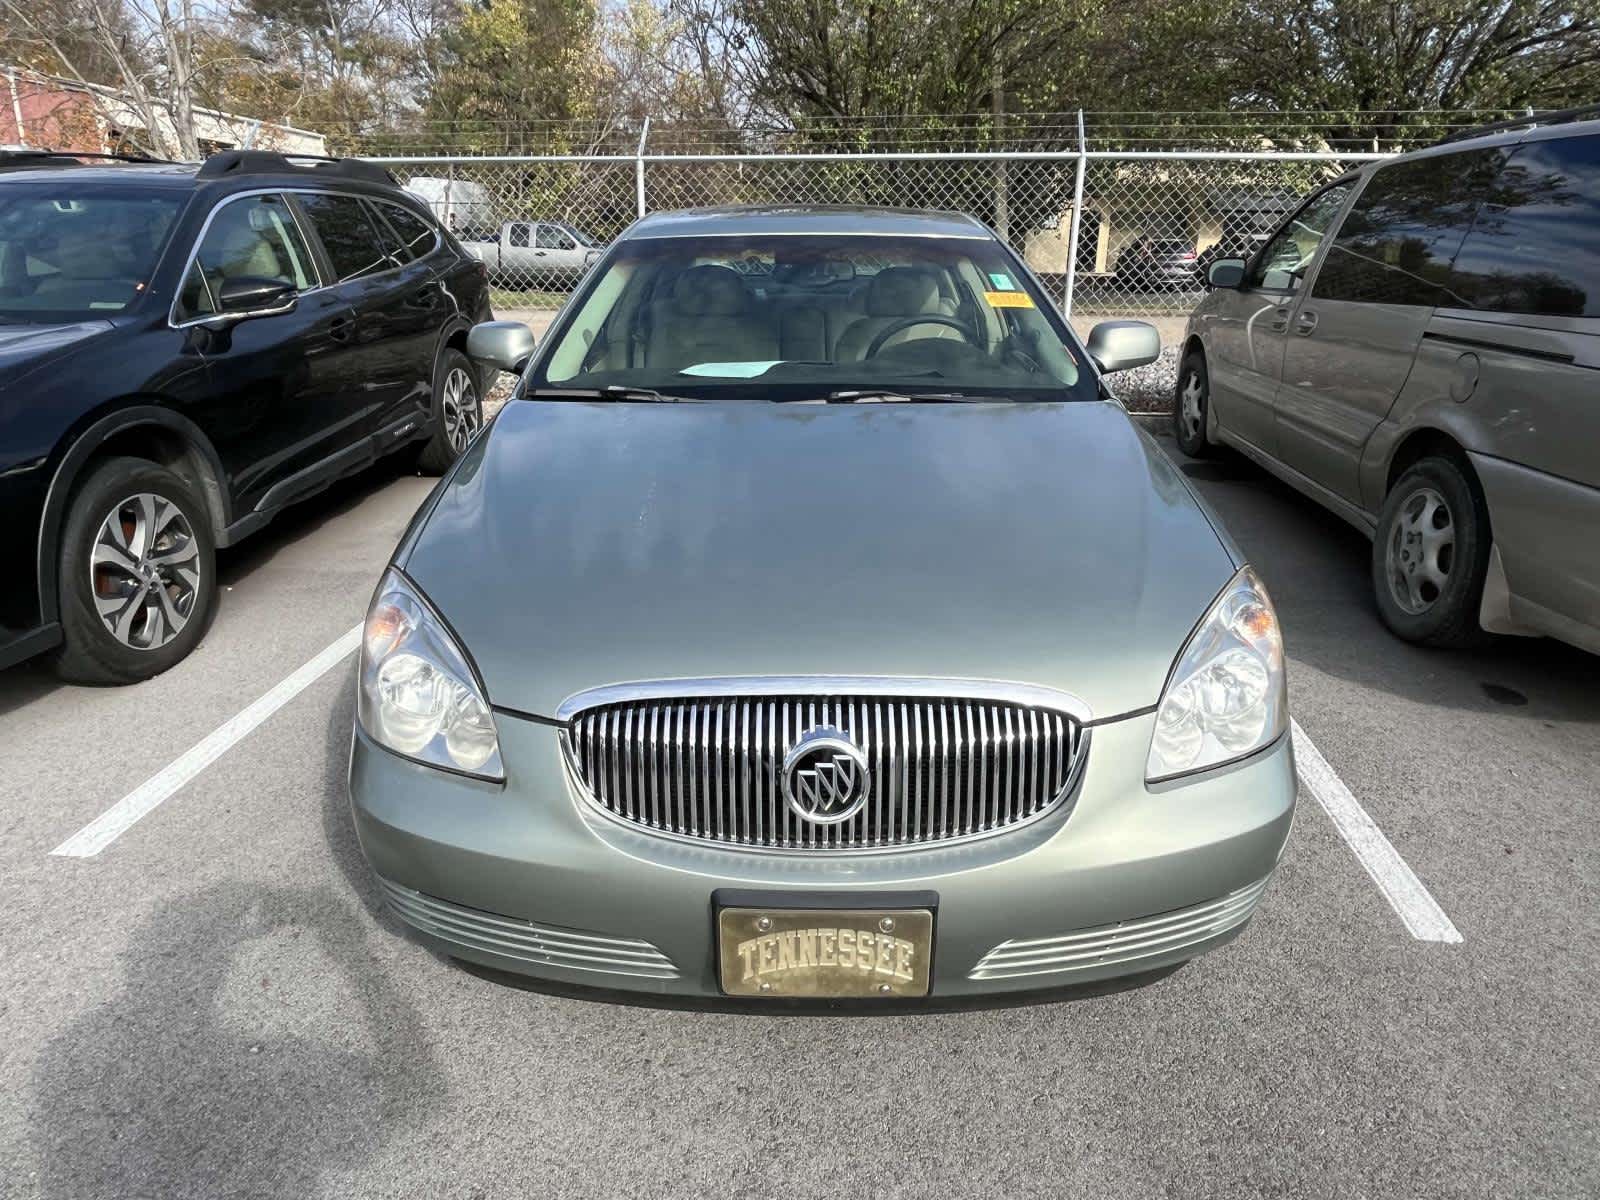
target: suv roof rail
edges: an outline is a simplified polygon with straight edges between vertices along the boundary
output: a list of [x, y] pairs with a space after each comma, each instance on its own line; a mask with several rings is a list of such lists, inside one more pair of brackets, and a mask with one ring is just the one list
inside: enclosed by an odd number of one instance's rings
[[158, 158], [139, 152], [97, 152], [14, 146], [0, 147], [0, 167], [20, 165], [36, 162], [83, 160], [96, 160], [151, 164], [167, 164], [174, 160]]
[[1567, 123], [1589, 119], [1600, 118], [1600, 104], [1590, 104], [1559, 110], [1554, 110], [1538, 113], [1531, 111], [1525, 115], [1456, 131], [1438, 140], [1432, 145], [1442, 145], [1499, 132]]
[[248, 174], [313, 172], [335, 177], [391, 185], [397, 182], [392, 174], [384, 167], [358, 158], [337, 158], [328, 156], [259, 150], [234, 150], [220, 151], [208, 157], [200, 167], [196, 178], [209, 179]]

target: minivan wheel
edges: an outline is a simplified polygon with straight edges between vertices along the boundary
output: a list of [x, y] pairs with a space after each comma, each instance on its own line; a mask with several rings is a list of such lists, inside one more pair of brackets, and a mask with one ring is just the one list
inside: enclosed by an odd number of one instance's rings
[[449, 469], [465, 449], [483, 422], [481, 394], [478, 372], [466, 355], [457, 349], [447, 348], [441, 355], [435, 370], [433, 432], [418, 456], [418, 469], [424, 473], [438, 475]]
[[1462, 464], [1448, 457], [1427, 457], [1410, 467], [1393, 486], [1381, 510], [1372, 553], [1372, 573], [1377, 605], [1384, 623], [1397, 635], [1409, 641], [1436, 646], [1460, 646], [1478, 643], [1486, 639], [1478, 619], [1490, 545], [1488, 512], [1478, 488]]
[[193, 485], [161, 465], [134, 457], [117, 457], [93, 467], [72, 498], [62, 534], [58, 570], [63, 643], [53, 659], [56, 673], [70, 682], [100, 685], [138, 682], [164, 671], [186, 657], [203, 635], [211, 617], [216, 593], [213, 538], [206, 509]]
[[1174, 429], [1176, 441], [1185, 454], [1195, 458], [1208, 457], [1215, 447], [1207, 438], [1206, 429], [1209, 405], [1209, 385], [1204, 356], [1197, 350], [1188, 353], [1184, 358], [1179, 372], [1174, 401]]

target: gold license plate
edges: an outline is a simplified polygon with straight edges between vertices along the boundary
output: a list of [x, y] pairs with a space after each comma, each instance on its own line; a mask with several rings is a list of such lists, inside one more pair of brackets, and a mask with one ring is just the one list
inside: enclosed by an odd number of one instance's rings
[[723, 908], [718, 911], [721, 986], [727, 995], [783, 998], [921, 997], [928, 994], [932, 938], [932, 913], [930, 909], [858, 910]]

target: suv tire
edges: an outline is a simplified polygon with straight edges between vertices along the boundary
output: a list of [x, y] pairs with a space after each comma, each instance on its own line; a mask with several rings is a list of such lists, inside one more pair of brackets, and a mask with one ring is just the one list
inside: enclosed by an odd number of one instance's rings
[[454, 348], [446, 348], [439, 357], [434, 374], [432, 433], [418, 454], [417, 467], [424, 474], [441, 475], [452, 466], [483, 423], [481, 382], [479, 372], [465, 354]]
[[1209, 383], [1204, 354], [1198, 350], [1191, 350], [1182, 359], [1174, 394], [1173, 422], [1175, 439], [1182, 452], [1193, 458], [1204, 458], [1212, 455], [1216, 447], [1207, 437], [1207, 424], [1209, 413]]
[[63, 643], [53, 658], [57, 675], [70, 682], [98, 685], [133, 683], [163, 672], [187, 656], [203, 636], [212, 616], [216, 594], [213, 537], [208, 512], [195, 487], [173, 471], [141, 457], [114, 457], [91, 468], [73, 493], [60, 542], [58, 572]]
[[1381, 509], [1372, 550], [1371, 571], [1378, 611], [1390, 630], [1407, 641], [1441, 647], [1469, 646], [1487, 640], [1478, 619], [1491, 542], [1487, 507], [1475, 480], [1462, 462], [1450, 457], [1429, 456], [1409, 467], [1389, 492]]

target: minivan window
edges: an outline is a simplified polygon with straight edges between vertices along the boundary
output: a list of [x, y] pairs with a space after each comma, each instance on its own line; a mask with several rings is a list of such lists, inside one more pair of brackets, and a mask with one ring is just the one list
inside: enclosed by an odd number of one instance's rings
[[297, 198], [316, 228], [338, 278], [342, 281], [388, 269], [394, 264], [380, 244], [378, 234], [368, 217], [360, 200], [354, 197], [327, 193], [297, 193]]
[[185, 197], [175, 192], [117, 184], [86, 183], [76, 178], [52, 179], [40, 173], [42, 178], [9, 180], [0, 185], [0, 318], [8, 322], [62, 322], [101, 319], [124, 310], [142, 294]]
[[1452, 262], [1490, 179], [1504, 157], [1501, 150], [1492, 149], [1423, 157], [1384, 166], [1375, 171], [1350, 208], [1318, 271], [1312, 294], [1319, 299], [1424, 306], [1439, 304]]
[[1600, 135], [1528, 143], [1515, 151], [1497, 177], [1457, 258], [1451, 286], [1460, 303], [1478, 309], [1509, 313], [1573, 317], [1600, 317]]
[[310, 253], [281, 194], [247, 196], [225, 202], [211, 217], [180, 290], [174, 317], [183, 321], [215, 312], [214, 295], [225, 281], [238, 278], [269, 279], [293, 284], [298, 291], [308, 290], [319, 282]]
[[1247, 285], [1274, 290], [1289, 290], [1297, 288], [1311, 264], [1334, 218], [1347, 197], [1352, 185], [1347, 183], [1334, 186], [1314, 197], [1274, 236], [1252, 263]]

